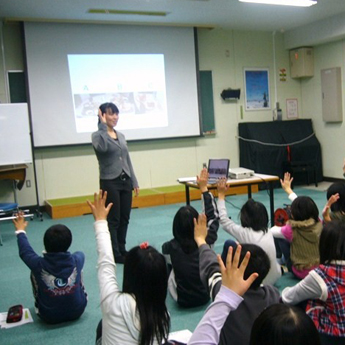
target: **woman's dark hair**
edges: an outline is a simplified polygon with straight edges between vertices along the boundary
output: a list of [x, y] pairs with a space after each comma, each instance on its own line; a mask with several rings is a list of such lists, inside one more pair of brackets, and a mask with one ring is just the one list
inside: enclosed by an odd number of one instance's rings
[[317, 206], [314, 201], [310, 197], [306, 196], [299, 196], [292, 202], [291, 207], [291, 215], [293, 219], [294, 220], [298, 221], [302, 221], [307, 220], [311, 218], [315, 220], [315, 222], [319, 222], [319, 211]]
[[[267, 275], [271, 267], [269, 258], [266, 252], [260, 247], [254, 244], [241, 244], [242, 248], [239, 261], [242, 262], [245, 256], [248, 251], [250, 252], [250, 259], [248, 264], [244, 273], [244, 279], [248, 279], [252, 273], [258, 273], [259, 275], [252, 284], [249, 289], [258, 289]], [[230, 245], [236, 243], [231, 240], [225, 242], [222, 255], [221, 255], [224, 265], [226, 265], [226, 260], [228, 249]], [[234, 257], [237, 245], [233, 248], [233, 257]]]
[[300, 308], [283, 304], [275, 304], [270, 306], [262, 312], [254, 322], [251, 332], [250, 345], [321, 345], [318, 332], [311, 318]]
[[139, 345], [151, 345], [157, 339], [159, 344], [166, 341], [169, 333], [170, 325], [170, 317], [165, 304], [167, 293], [167, 288], [168, 276], [165, 258], [157, 250], [150, 246], [145, 249], [136, 246], [129, 251], [125, 259], [123, 285], [123, 292], [133, 294], [136, 301], [136, 305], [140, 319], [140, 336]]
[[344, 222], [337, 220], [325, 223], [322, 231], [320, 237], [319, 245], [320, 259], [320, 264], [329, 264], [333, 260], [345, 260], [345, 226]]
[[240, 216], [241, 226], [251, 228], [256, 231], [260, 231], [261, 230], [266, 233], [268, 228], [268, 215], [266, 207], [260, 202], [257, 202], [252, 199], [248, 199], [248, 200], [242, 207], [240, 212]]
[[72, 241], [72, 234], [69, 228], [62, 224], [58, 224], [52, 226], [47, 229], [44, 235], [44, 239], [43, 239], [45, 250], [50, 253], [66, 252], [70, 246]]
[[105, 103], [104, 103], [100, 105], [99, 109], [101, 110], [102, 114], [105, 113], [107, 113], [107, 110], [111, 110], [112, 113], [119, 114], [119, 110], [117, 106], [113, 103], [109, 102]]
[[339, 197], [338, 201], [333, 204], [332, 203], [331, 210], [333, 212], [341, 212], [345, 213], [345, 184], [342, 182], [334, 182], [327, 190], [327, 200], [333, 195], [339, 193], [340, 199]]
[[[108, 109], [109, 110], [114, 114], [119, 114], [119, 110], [117, 106], [114, 103], [108, 102], [100, 105], [99, 108], [100, 109], [102, 114], [107, 113]], [[100, 123], [100, 119], [98, 119], [98, 123]]]
[[182, 206], [177, 212], [174, 218], [173, 223], [173, 235], [176, 240], [181, 246], [182, 250], [187, 254], [188, 254], [197, 250], [197, 246], [194, 239], [194, 218], [198, 220], [198, 213], [194, 207], [188, 206]]

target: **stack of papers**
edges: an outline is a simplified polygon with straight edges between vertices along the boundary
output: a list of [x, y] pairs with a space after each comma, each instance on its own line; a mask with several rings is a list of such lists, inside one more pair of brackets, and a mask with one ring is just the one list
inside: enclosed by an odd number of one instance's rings
[[177, 342], [180, 344], [187, 344], [190, 339], [192, 335], [192, 332], [187, 329], [179, 331], [173, 332], [172, 331], [169, 335], [168, 340], [172, 342]]
[[184, 177], [182, 178], [178, 178], [177, 181], [181, 183], [186, 182], [196, 182], [196, 177]]
[[8, 312], [0, 313], [0, 328], [5, 329], [11, 328], [15, 327], [20, 326], [27, 323], [31, 323], [33, 322], [33, 318], [32, 317], [29, 309], [25, 308], [23, 310], [23, 316], [21, 321], [16, 322], [12, 323], [7, 323], [6, 321]]

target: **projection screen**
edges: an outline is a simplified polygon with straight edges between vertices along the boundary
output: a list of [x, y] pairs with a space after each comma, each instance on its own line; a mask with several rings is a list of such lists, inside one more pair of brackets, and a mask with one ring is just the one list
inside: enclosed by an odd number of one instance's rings
[[127, 141], [196, 136], [200, 136], [200, 129], [195, 41], [193, 28], [156, 27], [144, 26], [76, 24], [39, 23], [24, 23], [30, 106], [31, 111], [34, 146], [38, 147], [83, 144], [91, 143], [91, 133], [97, 129], [97, 109], [100, 104], [106, 102], [114, 102], [120, 110], [120, 118], [117, 128], [125, 134]]

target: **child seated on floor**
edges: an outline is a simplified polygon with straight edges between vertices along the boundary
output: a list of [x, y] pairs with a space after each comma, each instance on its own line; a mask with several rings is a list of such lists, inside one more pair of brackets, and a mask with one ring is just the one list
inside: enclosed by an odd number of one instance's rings
[[26, 233], [27, 221], [25, 221], [23, 213], [19, 213], [16, 219], [13, 220], [15, 226], [18, 243], [20, 257], [31, 270], [31, 280], [35, 301], [35, 308], [36, 312], [41, 319], [46, 322], [52, 324], [78, 319], [83, 313], [87, 304], [87, 295], [85, 291], [82, 279], [82, 273], [85, 257], [82, 252], [76, 252], [72, 254], [68, 251], [72, 241], [72, 232], [65, 226], [60, 224], [54, 225], [47, 229], [43, 238], [45, 250], [43, 257], [37, 255], [29, 243]]
[[[193, 220], [198, 217], [198, 213], [192, 206], [184, 206], [179, 209], [174, 218], [173, 225], [173, 239], [167, 242], [162, 245], [162, 252], [165, 256], [168, 264], [172, 264], [172, 269], [169, 278], [168, 288], [172, 297], [180, 306], [188, 308], [203, 305], [210, 300], [210, 296], [200, 280], [199, 267], [199, 257], [198, 248], [194, 240], [194, 224]], [[202, 193], [202, 199], [208, 223], [208, 229], [206, 239], [207, 245], [212, 245], [216, 241], [219, 224], [218, 212], [216, 206], [213, 196], [207, 189], [208, 173], [206, 168], [201, 171], [200, 177], [197, 177], [197, 182]]]
[[338, 221], [333, 221], [325, 224], [321, 233], [319, 246], [320, 256], [320, 265], [309, 273], [306, 277], [295, 286], [285, 288], [282, 293], [282, 298], [283, 302], [290, 305], [295, 305], [307, 300], [306, 311], [313, 321], [320, 334], [322, 344], [328, 345], [341, 344], [345, 344], [345, 223]]
[[[249, 261], [250, 263], [250, 252], [245, 253], [243, 261], [240, 260], [241, 252], [241, 245], [238, 245], [234, 256], [233, 253], [233, 247], [230, 246], [225, 268], [219, 254], [218, 260], [222, 277], [222, 285], [218, 294], [214, 302], [209, 306], [190, 339], [187, 345], [194, 345], [203, 344], [214, 345], [219, 344], [219, 336], [225, 321], [241, 304], [244, 298], [242, 298], [258, 276], [258, 273], [253, 273], [245, 280], [244, 275]], [[246, 344], [255, 345], [320, 345], [319, 336], [314, 324], [303, 311], [297, 308], [280, 304], [275, 304], [270, 306], [261, 313], [255, 321], [251, 330], [247, 327], [247, 332], [250, 333], [250, 341]], [[237, 345], [236, 340], [230, 339], [227, 345]]]
[[123, 276], [123, 285], [122, 292], [119, 286], [117, 275], [117, 269], [112, 250], [110, 233], [108, 227], [107, 217], [113, 204], [109, 202], [106, 206], [107, 192], [94, 193], [94, 202], [87, 201], [95, 219], [94, 226], [98, 256], [98, 263], [97, 268], [101, 303], [102, 319], [97, 328], [96, 344], [111, 345], [115, 344], [126, 345], [153, 345], [166, 344], [170, 327], [170, 316], [166, 307], [167, 285], [168, 277], [166, 264], [164, 256], [146, 242], [132, 248], [125, 257]]
[[240, 216], [241, 225], [236, 224], [233, 220], [228, 217], [227, 210], [225, 204], [225, 195], [227, 190], [226, 179], [220, 179], [217, 186], [218, 192], [218, 203], [217, 203], [221, 225], [224, 230], [235, 238], [239, 243], [255, 244], [261, 247], [267, 254], [270, 260], [270, 269], [267, 275], [263, 281], [263, 284], [274, 284], [281, 276], [281, 268], [276, 259], [276, 249], [272, 233], [268, 229], [268, 214], [266, 208], [262, 203], [250, 199], [241, 207]]
[[[249, 251], [252, 255], [244, 273], [244, 278], [250, 277], [253, 272], [260, 274], [243, 296], [243, 301], [236, 310], [230, 313], [225, 322], [220, 334], [219, 344], [224, 345], [232, 343], [238, 345], [249, 345], [250, 333], [249, 331], [258, 315], [265, 309], [272, 304], [279, 303], [280, 294], [277, 288], [271, 285], [260, 285], [268, 273], [270, 268], [270, 261], [268, 256], [262, 248], [254, 244], [242, 244], [242, 251], [240, 257], [240, 261], [244, 260], [245, 253]], [[195, 228], [195, 240], [199, 248], [200, 273], [202, 282], [209, 292], [213, 301], [222, 286], [221, 273], [215, 252], [206, 245], [205, 237], [207, 233], [205, 228], [200, 223]], [[229, 250], [229, 246], [233, 246], [233, 252], [235, 252], [237, 246], [234, 241], [226, 241], [223, 248], [222, 259], [226, 266], [226, 257]]]
[[277, 226], [271, 227], [271, 232], [277, 240], [276, 242], [284, 256], [288, 268], [297, 278], [302, 279], [314, 268], [319, 265], [319, 239], [322, 228], [322, 224], [319, 218], [319, 211], [316, 204], [310, 197], [304, 196], [297, 197], [290, 187], [293, 180], [289, 173], [285, 173], [284, 178], [281, 182], [282, 187], [292, 201], [291, 208], [291, 219], [287, 221], [286, 225], [282, 227]]

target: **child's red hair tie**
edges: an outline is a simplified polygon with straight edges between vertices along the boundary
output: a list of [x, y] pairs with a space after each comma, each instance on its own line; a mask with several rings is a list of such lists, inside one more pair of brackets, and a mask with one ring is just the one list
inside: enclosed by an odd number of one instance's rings
[[147, 241], [142, 243], [138, 246], [142, 249], [147, 249], [149, 245], [149, 243]]

